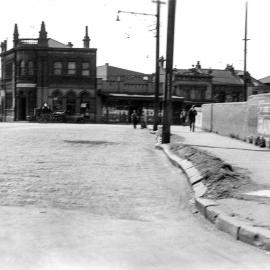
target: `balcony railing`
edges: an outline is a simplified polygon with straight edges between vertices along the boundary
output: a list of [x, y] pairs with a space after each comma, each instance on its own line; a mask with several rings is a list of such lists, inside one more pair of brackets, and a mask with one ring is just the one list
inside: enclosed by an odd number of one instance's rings
[[33, 39], [28, 38], [24, 39], [19, 39], [19, 41], [18, 46], [37, 45], [38, 43], [38, 39]]

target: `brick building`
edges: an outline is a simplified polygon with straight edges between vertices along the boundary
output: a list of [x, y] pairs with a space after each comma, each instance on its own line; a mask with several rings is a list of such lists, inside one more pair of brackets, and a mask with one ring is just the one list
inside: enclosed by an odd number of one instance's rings
[[1, 42], [1, 65], [2, 75], [1, 84], [2, 102], [1, 115], [3, 121], [8, 121], [27, 120], [33, 116], [36, 108], [40, 108], [45, 102], [49, 105], [53, 111], [65, 111], [68, 118], [75, 119], [87, 111], [90, 119], [94, 121], [96, 117], [96, 48], [90, 48], [90, 39], [88, 35], [88, 28], [85, 29], [85, 35], [82, 48], [74, 48], [70, 41], [67, 45], [47, 37], [47, 33], [45, 27], [45, 23], [42, 22], [38, 39], [19, 38], [19, 32], [16, 23], [13, 36], [13, 47], [7, 50], [7, 41]]

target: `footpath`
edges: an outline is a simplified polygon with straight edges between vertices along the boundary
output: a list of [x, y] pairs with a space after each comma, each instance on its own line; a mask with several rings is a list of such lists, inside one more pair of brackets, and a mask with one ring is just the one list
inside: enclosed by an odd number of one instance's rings
[[[219, 229], [230, 234], [236, 239], [270, 251], [270, 148], [261, 148], [252, 144], [213, 133], [206, 132], [199, 130], [195, 132], [190, 132], [189, 127], [177, 126], [172, 126], [171, 131], [172, 135], [171, 144], [157, 144], [157, 148], [161, 148], [174, 165], [181, 168], [186, 175], [194, 192], [195, 200], [195, 204], [198, 210], [202, 214]], [[211, 177], [205, 173], [214, 163], [204, 162], [203, 166], [198, 167], [194, 162], [194, 152], [190, 155], [185, 154], [181, 156], [174, 148], [178, 145], [182, 151], [184, 147], [214, 157], [213, 160], [222, 161], [229, 169], [229, 177], [231, 172], [238, 177], [235, 178], [219, 177], [214, 178], [211, 183], [207, 183], [207, 179]], [[207, 191], [215, 186], [216, 192], [214, 197]], [[229, 187], [226, 194], [224, 191], [224, 185]], [[217, 196], [216, 194], [223, 194], [223, 196]], [[220, 174], [216, 169], [215, 174]], [[203, 154], [200, 158], [206, 158]], [[219, 193], [222, 188], [223, 193]], [[224, 168], [218, 168], [220, 171]]]

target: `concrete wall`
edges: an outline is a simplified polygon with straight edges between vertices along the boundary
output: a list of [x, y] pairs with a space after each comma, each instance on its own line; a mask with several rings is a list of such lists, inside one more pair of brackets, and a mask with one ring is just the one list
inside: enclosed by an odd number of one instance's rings
[[246, 124], [247, 102], [235, 102], [233, 103], [221, 103], [202, 105], [202, 128], [209, 131], [216, 132], [223, 135], [229, 136], [233, 136], [238, 138], [245, 139], [247, 134], [246, 133]]
[[208, 131], [216, 132], [223, 135], [237, 137], [235, 138], [245, 139], [250, 136], [255, 137], [261, 135], [266, 137], [270, 137], [270, 94], [260, 94], [258, 95], [250, 96], [247, 102], [219, 103], [210, 104], [206, 104], [202, 106], [202, 128]]

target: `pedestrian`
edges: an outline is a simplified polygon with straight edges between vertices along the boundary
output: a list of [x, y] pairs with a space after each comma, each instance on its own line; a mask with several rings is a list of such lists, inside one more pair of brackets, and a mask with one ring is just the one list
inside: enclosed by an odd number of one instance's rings
[[197, 112], [194, 105], [193, 105], [189, 111], [188, 115], [189, 119], [190, 131], [194, 132], [195, 130], [195, 124]]
[[180, 113], [180, 123], [184, 125], [186, 120], [186, 111], [187, 110], [183, 109], [182, 110]]
[[134, 129], [136, 129], [138, 122], [138, 116], [135, 110], [134, 110], [132, 114], [131, 115], [131, 120], [133, 124]]

